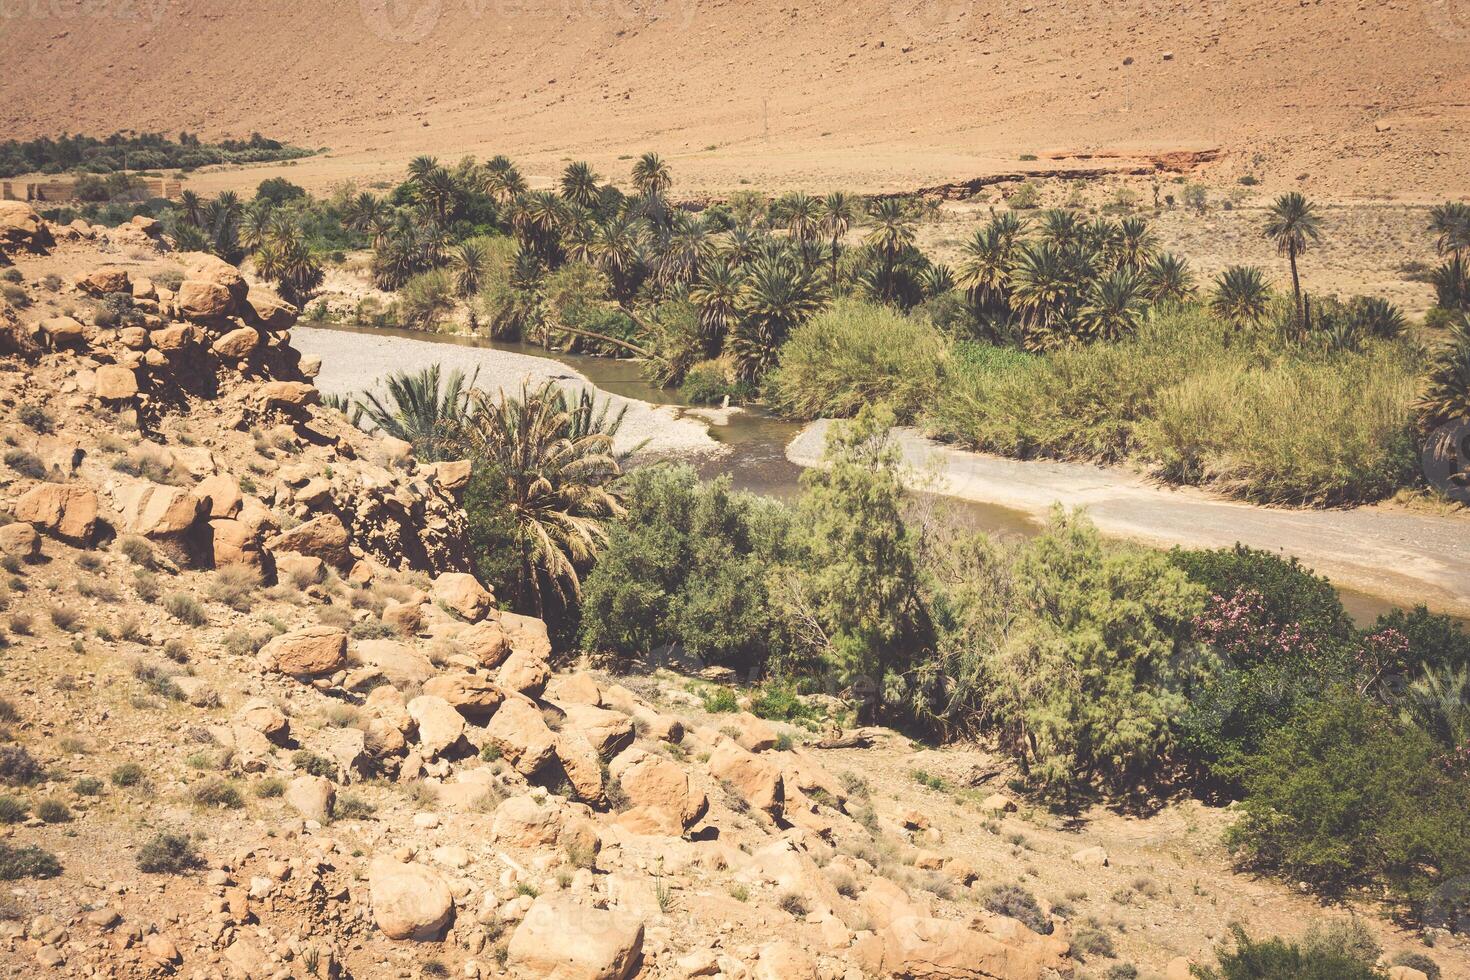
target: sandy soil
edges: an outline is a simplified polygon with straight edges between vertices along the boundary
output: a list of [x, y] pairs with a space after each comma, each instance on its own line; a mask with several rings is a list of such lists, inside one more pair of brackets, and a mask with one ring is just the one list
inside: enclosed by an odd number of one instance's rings
[[439, 363], [445, 372], [459, 370], [476, 377], [477, 387], [489, 392], [518, 393], [523, 380], [533, 386], [554, 379], [572, 394], [591, 387], [599, 399], [610, 401], [613, 413], [627, 407], [623, 424], [615, 440], [615, 448], [650, 455], [699, 455], [719, 453], [725, 449], [709, 436], [705, 422], [680, 417], [680, 410], [601, 392], [576, 371], [552, 360], [493, 349], [432, 344], [413, 340], [297, 326], [293, 333], [293, 344], [305, 355], [321, 355], [324, 366], [315, 383], [325, 394], [352, 394], [381, 388], [380, 381], [387, 374], [399, 371], [414, 372]]
[[[1043, 518], [1056, 502], [1070, 508], [1083, 507], [1104, 533], [1158, 546], [1227, 547], [1237, 542], [1295, 557], [1340, 584], [1409, 605], [1420, 603], [1459, 615], [1470, 615], [1470, 523], [1462, 518], [1409, 514], [1380, 507], [1325, 511], [1273, 509], [1227, 500], [1193, 488], [1169, 489], [1124, 470], [1077, 463], [1038, 460], [1019, 461], [943, 447], [906, 428], [895, 433], [914, 484], [962, 499], [997, 504]], [[787, 457], [800, 465], [818, 465], [828, 422], [814, 422], [788, 446]], [[939, 477], [939, 486], [928, 484], [932, 473]]]
[[[13, 137], [133, 128], [243, 136], [253, 130], [331, 152], [292, 166], [261, 168], [251, 179], [282, 172], [315, 189], [347, 177], [365, 184], [389, 178], [416, 154], [510, 153], [535, 177], [550, 178], [571, 158], [587, 158], [604, 174], [626, 175], [628, 158], [653, 147], [665, 155], [687, 189], [845, 185], [860, 191], [917, 187], [1007, 170], [1135, 166], [1162, 152], [1220, 150], [1206, 176], [1222, 185], [1247, 172], [1319, 194], [1439, 196], [1470, 191], [1470, 103], [1466, 102], [1470, 21], [1463, 3], [1414, 0], [1359, 4], [1226, 0], [1165, 4], [1056, 0], [819, 0], [795, 6], [774, 0], [643, 0], [623, 5], [577, 0], [325, 0], [307, 5], [258, 0], [222, 5], [202, 0], [11, 4], [0, 32], [0, 132]], [[198, 176], [200, 190], [218, 190], [214, 175]]]

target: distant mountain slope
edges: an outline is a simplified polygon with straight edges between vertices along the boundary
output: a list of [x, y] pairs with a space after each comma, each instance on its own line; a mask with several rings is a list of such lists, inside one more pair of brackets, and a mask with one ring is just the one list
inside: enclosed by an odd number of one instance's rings
[[565, 157], [587, 157], [609, 172], [620, 156], [656, 146], [676, 163], [684, 187], [840, 183], [864, 189], [944, 182], [1015, 166], [1022, 154], [1223, 150], [1221, 180], [1250, 172], [1290, 181], [1302, 174], [1322, 192], [1439, 194], [1470, 191], [1470, 5], [1458, 0], [1413, 0], [1368, 4], [1226, 0], [1153, 4], [1096, 0], [501, 0], [243, 0], [134, 0], [130, 3], [39, 5], [6, 19], [0, 32], [0, 133], [10, 136], [136, 128], [267, 135], [334, 149], [331, 159], [301, 165], [300, 173], [318, 180], [388, 171], [417, 153], [509, 152], [551, 171]]

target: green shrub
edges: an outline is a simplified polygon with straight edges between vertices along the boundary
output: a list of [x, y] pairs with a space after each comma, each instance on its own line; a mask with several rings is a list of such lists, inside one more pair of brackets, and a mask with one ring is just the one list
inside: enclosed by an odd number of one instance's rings
[[201, 603], [190, 594], [179, 592], [168, 594], [164, 601], [164, 607], [174, 617], [187, 625], [196, 626], [204, 626], [208, 621], [208, 617]]
[[110, 778], [113, 785], [124, 788], [135, 786], [141, 783], [145, 774], [141, 766], [136, 763], [129, 762], [121, 764], [112, 770]]
[[238, 789], [233, 783], [218, 779], [210, 779], [195, 785], [191, 791], [191, 797], [196, 804], [205, 807], [216, 807], [228, 809], [238, 809], [245, 804]]
[[187, 836], [167, 833], [160, 833], [147, 841], [137, 850], [136, 863], [139, 869], [146, 873], [156, 873], [179, 874], [202, 867], [205, 863]]
[[801, 699], [794, 685], [775, 682], [764, 684], [751, 698], [751, 712], [758, 717], [765, 719], [791, 722], [799, 719], [816, 717], [819, 713], [816, 709]]
[[738, 702], [734, 693], [730, 688], [719, 686], [712, 686], [700, 692], [702, 703], [705, 711], [712, 713], [733, 713], [739, 710]]
[[1043, 912], [1035, 896], [1022, 886], [1011, 884], [997, 884], [990, 887], [981, 897], [981, 904], [990, 912], [1016, 919], [1035, 932], [1043, 935], [1050, 934], [1053, 928], [1049, 919]]
[[0, 783], [13, 786], [22, 786], [33, 785], [44, 780], [46, 776], [45, 770], [30, 754], [23, 746], [3, 745], [0, 749]]
[[333, 780], [337, 773], [337, 765], [330, 760], [306, 749], [298, 749], [292, 753], [291, 760], [296, 769], [311, 775]]
[[43, 800], [36, 804], [34, 813], [38, 818], [47, 823], [63, 823], [72, 820], [72, 813], [64, 801], [52, 798]]
[[96, 777], [86, 776], [73, 781], [73, 791], [82, 796], [96, 796], [101, 795], [103, 788], [103, 782]]
[[0, 824], [13, 824], [23, 822], [29, 815], [29, 808], [24, 800], [13, 796], [5, 795], [0, 795]]
[[1170, 551], [1169, 560], [1205, 589], [1209, 598], [1194, 622], [1194, 637], [1219, 653], [1218, 659], [1201, 662], [1208, 672], [1189, 688], [1190, 707], [1180, 720], [1181, 738], [1190, 759], [1228, 787], [1235, 784], [1243, 758], [1258, 749], [1263, 738], [1286, 722], [1302, 704], [1352, 669], [1351, 656], [1357, 644], [1357, 632], [1330, 582], [1300, 565], [1296, 559], [1283, 559], [1271, 553], [1237, 545], [1231, 549]]
[[61, 874], [62, 866], [53, 854], [33, 845], [14, 846], [0, 841], [0, 881], [10, 881], [25, 878], [51, 878]]
[[942, 383], [947, 347], [938, 330], [925, 318], [903, 315], [889, 306], [842, 299], [796, 328], [781, 349], [779, 365], [767, 380], [766, 392], [773, 407], [783, 414], [802, 419], [855, 416], [862, 406], [878, 402], [889, 402], [900, 422], [909, 420], [935, 397]]
[[1234, 925], [1232, 929], [1233, 943], [1217, 950], [1218, 968], [1194, 967], [1194, 975], [1202, 980], [1383, 980], [1384, 975], [1372, 964], [1342, 953], [1328, 950], [1309, 950], [1277, 937], [1258, 941], [1250, 939], [1240, 926]]
[[1390, 965], [1397, 966], [1403, 966], [1423, 972], [1429, 980], [1441, 980], [1442, 970], [1436, 961], [1424, 954], [1416, 952], [1405, 951], [1397, 954], [1390, 959]]
[[702, 484], [688, 466], [651, 466], [635, 469], [623, 480], [625, 515], [611, 526], [607, 543], [583, 586], [582, 641], [586, 648], [631, 657], [678, 645], [691, 655], [748, 672], [781, 655], [789, 648], [788, 631], [769, 589], [772, 573], [784, 560], [790, 528], [790, 513], [776, 502], [732, 491], [728, 477]]
[[1402, 900], [1419, 901], [1445, 881], [1470, 872], [1470, 784], [1446, 772], [1440, 764], [1442, 750], [1423, 732], [1399, 729], [1386, 710], [1342, 688], [1320, 702], [1306, 704], [1289, 723], [1267, 736], [1259, 752], [1245, 760], [1243, 784], [1246, 791], [1240, 818], [1227, 834], [1230, 844], [1251, 863], [1285, 873], [1333, 894], [1356, 885], [1385, 885]]
[[399, 309], [404, 325], [412, 329], [435, 331], [456, 306], [454, 277], [446, 269], [435, 269], [415, 276], [408, 280], [399, 292]]
[[693, 365], [685, 375], [679, 390], [682, 397], [692, 404], [701, 405], [719, 405], [728, 397], [731, 402], [737, 404], [750, 401], [756, 394], [749, 382], [732, 378], [733, 372], [730, 365], [723, 359], [701, 361]]

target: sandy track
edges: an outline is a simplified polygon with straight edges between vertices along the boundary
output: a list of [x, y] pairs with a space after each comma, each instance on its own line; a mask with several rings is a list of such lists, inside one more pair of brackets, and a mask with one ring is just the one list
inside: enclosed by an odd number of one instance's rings
[[446, 373], [456, 369], [477, 377], [477, 387], [489, 392], [518, 393], [523, 380], [534, 386], [552, 379], [572, 393], [591, 387], [599, 399], [610, 400], [614, 412], [626, 406], [627, 412], [614, 445], [620, 450], [631, 450], [643, 444], [640, 455], [681, 456], [715, 454], [726, 450], [709, 436], [706, 423], [681, 416], [677, 408], [652, 404], [600, 391], [575, 370], [550, 359], [485, 348], [461, 346], [298, 326], [292, 332], [293, 345], [305, 355], [320, 355], [324, 366], [315, 383], [325, 394], [348, 394], [380, 389], [381, 378], [398, 371], [415, 372], [438, 363]]
[[[1239, 543], [1297, 558], [1338, 584], [1407, 604], [1424, 603], [1440, 611], [1470, 616], [1470, 520], [1418, 515], [1371, 506], [1347, 510], [1292, 510], [1261, 507], [1224, 499], [1193, 488], [1171, 489], [1152, 484], [1141, 477], [1122, 470], [1085, 464], [1038, 460], [1020, 461], [958, 450], [938, 444], [907, 428], [895, 434], [916, 486], [926, 472], [939, 472], [943, 481], [938, 490], [946, 495], [1008, 507], [1042, 520], [1055, 503], [1084, 508], [1103, 533], [1158, 546], [1224, 547]], [[806, 467], [818, 464], [828, 422], [817, 422], [805, 428], [787, 448], [788, 459]]]

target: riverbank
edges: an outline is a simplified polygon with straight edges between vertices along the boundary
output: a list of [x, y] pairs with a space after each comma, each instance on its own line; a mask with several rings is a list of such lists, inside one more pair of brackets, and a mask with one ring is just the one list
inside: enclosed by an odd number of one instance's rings
[[[1040, 522], [1056, 502], [1070, 508], [1083, 507], [1103, 533], [1161, 547], [1218, 548], [1239, 543], [1297, 558], [1339, 585], [1407, 605], [1422, 604], [1459, 616], [1470, 616], [1470, 522], [1463, 518], [1414, 515], [1371, 505], [1348, 510], [1292, 510], [1263, 507], [1224, 499], [1194, 488], [1164, 488], [1123, 470], [1093, 465], [1042, 460], [1022, 461], [964, 451], [938, 444], [909, 428], [894, 433], [915, 485], [948, 496], [1014, 509]], [[819, 421], [805, 427], [787, 447], [787, 457], [799, 466], [818, 466], [829, 422]], [[937, 473], [939, 486], [927, 482]]]
[[489, 393], [518, 393], [523, 382], [534, 387], [552, 380], [574, 397], [589, 388], [600, 401], [607, 400], [613, 413], [627, 409], [614, 443], [619, 452], [638, 449], [641, 456], [704, 458], [724, 454], [729, 450], [710, 435], [707, 421], [683, 417], [682, 409], [603, 391], [577, 370], [550, 358], [479, 346], [475, 338], [436, 335], [422, 339], [393, 335], [387, 331], [298, 326], [292, 333], [293, 344], [304, 354], [322, 357], [322, 369], [315, 383], [324, 394], [356, 394], [369, 391], [381, 392], [383, 376], [397, 371], [416, 372], [438, 363], [446, 373], [455, 369], [475, 378], [477, 387]]

